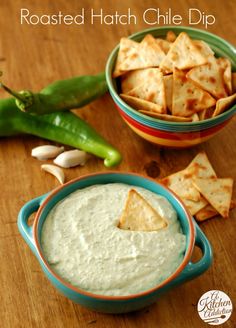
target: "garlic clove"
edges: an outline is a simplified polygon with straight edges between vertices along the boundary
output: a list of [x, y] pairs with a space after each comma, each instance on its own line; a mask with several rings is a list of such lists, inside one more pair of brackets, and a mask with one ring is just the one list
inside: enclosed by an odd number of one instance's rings
[[55, 176], [61, 184], [64, 184], [65, 178], [63, 170], [57, 166], [49, 164], [43, 164], [42, 166], [41, 164], [41, 169]]
[[59, 147], [52, 145], [43, 145], [32, 149], [31, 154], [32, 157], [35, 157], [40, 160], [45, 160], [57, 157], [58, 155], [64, 151], [64, 147], [63, 146]]
[[84, 165], [86, 162], [88, 158], [88, 154], [86, 152], [77, 149], [68, 151], [62, 153], [54, 159], [54, 163], [61, 167], [66, 168], [74, 167], [80, 165]]

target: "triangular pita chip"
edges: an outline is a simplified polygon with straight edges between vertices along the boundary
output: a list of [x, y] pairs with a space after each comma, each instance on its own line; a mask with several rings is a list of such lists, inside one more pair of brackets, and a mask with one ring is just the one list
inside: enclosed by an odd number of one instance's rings
[[201, 198], [197, 201], [195, 201], [181, 197], [181, 199], [193, 217], [193, 215], [194, 215], [206, 206], [208, 203], [203, 197], [199, 197]]
[[192, 121], [195, 122], [199, 121], [199, 117], [197, 113], [194, 113], [191, 117]]
[[173, 115], [186, 117], [191, 116], [196, 112], [203, 110], [203, 109], [211, 107], [215, 105], [215, 100], [210, 94], [203, 90], [199, 88], [191, 81], [187, 79], [185, 72], [175, 68], [173, 76], [173, 87], [172, 110]]
[[165, 90], [166, 103], [167, 107], [171, 113], [172, 109], [172, 102], [173, 86], [173, 76], [172, 74], [170, 75], [166, 75], [163, 77]]
[[126, 202], [125, 207], [119, 221], [118, 227], [122, 229], [136, 231], [156, 231], [165, 228], [168, 224], [166, 220], [159, 215], [156, 211], [138, 192], [133, 189], [131, 189], [128, 194], [128, 197]]
[[195, 67], [190, 70], [187, 74], [187, 78], [194, 82], [196, 86], [203, 89], [211, 94], [217, 99], [228, 96], [224, 86], [223, 72], [222, 70], [217, 63], [216, 59], [215, 58], [214, 60], [212, 60], [206, 64]]
[[233, 72], [232, 75], [232, 92], [235, 93], [236, 93], [236, 72]]
[[193, 120], [190, 118], [188, 118], [177, 116], [166, 114], [162, 114], [157, 112], [146, 110], [139, 110], [141, 113], [152, 117], [155, 118], [167, 121], [176, 122], [190, 122]]
[[[201, 222], [214, 217], [218, 215], [219, 213], [209, 204], [206, 205], [206, 206], [195, 214], [195, 217], [198, 222]], [[236, 202], [232, 200], [230, 206], [230, 210], [236, 207]]]
[[203, 120], [211, 118], [215, 109], [215, 107], [212, 107], [205, 109], [199, 112], [198, 113], [199, 119], [200, 121]]
[[128, 72], [125, 74], [121, 76], [121, 85], [122, 93], [127, 93], [131, 90], [140, 85], [144, 83], [143, 82], [148, 80], [150, 78], [156, 74], [156, 68], [148, 68], [144, 69], [141, 69]]
[[207, 59], [203, 57], [201, 53], [197, 48], [189, 37], [186, 32], [181, 32], [171, 46], [169, 51], [166, 56], [161, 63], [160, 67], [164, 72], [169, 73], [173, 71], [173, 67], [177, 67], [179, 69], [183, 70], [191, 68], [195, 66], [205, 64]]
[[207, 61], [210, 61], [213, 57], [214, 59], [214, 53], [210, 47], [207, 43], [201, 40], [193, 40], [193, 42], [194, 44], [201, 53], [203, 57], [207, 58]]
[[220, 67], [220, 68], [223, 72], [223, 80], [225, 88], [229, 96], [230, 95], [232, 94], [232, 72], [231, 63], [229, 59], [227, 58], [222, 57], [217, 59], [217, 62]]
[[161, 113], [163, 112], [163, 108], [159, 105], [153, 103], [142, 99], [130, 96], [126, 94], [120, 94], [120, 96], [127, 104], [136, 109], [142, 111], [140, 110], [146, 111], [152, 113]]
[[194, 179], [195, 178], [215, 178], [217, 177], [215, 172], [205, 152], [203, 151], [202, 151], [198, 153], [190, 163], [185, 170], [186, 172], [186, 178]]
[[212, 116], [213, 117], [214, 117], [222, 113], [226, 110], [230, 108], [232, 105], [236, 103], [236, 93], [228, 97], [224, 98], [218, 99], [216, 103], [216, 107]]
[[159, 69], [155, 68], [157, 69], [152, 69], [155, 71], [155, 75], [154, 73], [150, 76], [141, 84], [128, 92], [127, 95], [145, 100], [151, 102], [152, 102], [158, 105], [162, 108], [162, 113], [166, 113], [166, 107], [165, 90], [164, 85], [163, 76]]
[[124, 73], [122, 69], [122, 66], [125, 61], [128, 57], [130, 57], [135, 54], [136, 54], [136, 50], [138, 49], [139, 45], [139, 43], [134, 41], [127, 38], [121, 38], [120, 42], [120, 46], [116, 62], [115, 69], [113, 73], [113, 77], [115, 78], [119, 76]]
[[167, 54], [170, 48], [171, 44], [171, 43], [166, 40], [158, 38], [155, 39], [160, 48], [164, 51], [165, 54]]
[[166, 39], [167, 41], [173, 43], [176, 39], [177, 38], [176, 34], [172, 31], [171, 30], [167, 32]]
[[233, 179], [229, 178], [220, 179], [216, 178], [203, 179], [199, 178], [194, 180], [194, 184], [195, 186], [204, 197], [217, 211], [222, 217], [226, 218], [228, 217], [231, 200], [232, 194], [233, 183]]

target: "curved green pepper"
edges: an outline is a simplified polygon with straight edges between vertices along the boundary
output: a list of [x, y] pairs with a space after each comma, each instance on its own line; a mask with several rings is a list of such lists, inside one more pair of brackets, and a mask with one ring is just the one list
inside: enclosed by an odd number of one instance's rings
[[33, 115], [20, 111], [16, 105], [14, 98], [9, 98], [0, 100], [0, 136], [9, 136], [21, 133], [31, 134], [37, 136], [64, 144], [69, 145], [73, 147], [78, 148], [104, 159], [104, 165], [108, 167], [114, 166], [119, 164], [122, 158], [119, 152], [99, 135], [95, 130], [79, 117], [70, 112], [60, 112], [43, 115]]
[[78, 108], [83, 106], [100, 97], [108, 91], [105, 75], [105, 73], [101, 73], [93, 76], [81, 76], [55, 82], [47, 86], [38, 93], [34, 93], [30, 91], [26, 90], [18, 92], [13, 91], [2, 83], [1, 86], [9, 93], [17, 99], [15, 101], [18, 108], [23, 111], [36, 114], [44, 114]]

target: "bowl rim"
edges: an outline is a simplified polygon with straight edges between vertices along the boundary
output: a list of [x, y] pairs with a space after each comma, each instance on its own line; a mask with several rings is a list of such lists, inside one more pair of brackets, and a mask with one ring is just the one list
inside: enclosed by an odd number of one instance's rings
[[[112, 71], [113, 65], [117, 56], [118, 51], [119, 47], [119, 42], [113, 49], [110, 54], [107, 61], [105, 70], [107, 85], [112, 97], [115, 102], [119, 107], [123, 106], [128, 111], [132, 114], [138, 115], [141, 119], [145, 119], [153, 123], [166, 125], [172, 127], [176, 126], [185, 128], [190, 127], [199, 126], [197, 125], [205, 126], [212, 123], [214, 125], [220, 120], [226, 118], [235, 112], [236, 112], [236, 104], [234, 105], [226, 111], [214, 117], [212, 117], [202, 121], [184, 122], [176, 122], [166, 121], [148, 116], [139, 112], [126, 103], [119, 95], [115, 89], [113, 84]], [[156, 27], [145, 29], [135, 33], [134, 33], [127, 37], [130, 39], [134, 39], [140, 36], [157, 31], [166, 31], [173, 30], [180, 33], [181, 31], [189, 32], [187, 31], [199, 33], [206, 36], [210, 37], [219, 42], [236, 54], [236, 48], [230, 43], [217, 35], [207, 31], [195, 28], [184, 26], [164, 26], [160, 27]], [[123, 108], [120, 109], [123, 110]]]
[[[70, 181], [58, 187], [48, 194], [41, 204], [36, 214], [33, 225], [33, 237], [38, 255], [42, 263], [53, 277], [58, 281], [65, 287], [73, 291], [83, 295], [89, 297], [97, 299], [104, 300], [116, 301], [133, 299], [142, 297], [150, 294], [156, 291], [175, 279], [184, 269], [188, 264], [190, 262], [195, 242], [196, 233], [193, 221], [191, 215], [182, 201], [175, 193], [165, 186], [164, 186], [153, 179], [140, 174], [121, 171], [108, 171], [106, 172], [100, 172], [88, 174], [81, 176]], [[185, 215], [188, 223], [189, 229], [189, 243], [188, 248], [186, 248], [185, 254], [182, 262], [173, 273], [160, 283], [154, 287], [138, 293], [127, 295], [121, 295], [117, 296], [97, 294], [84, 290], [74, 286], [62, 278], [51, 268], [46, 259], [43, 253], [38, 236], [38, 231], [40, 218], [43, 211], [46, 205], [62, 190], [66, 187], [77, 182], [82, 181], [95, 176], [100, 176], [109, 175], [109, 174], [129, 176], [141, 178], [152, 182], [160, 186], [173, 196], [179, 204]], [[61, 201], [62, 199], [58, 200]]]

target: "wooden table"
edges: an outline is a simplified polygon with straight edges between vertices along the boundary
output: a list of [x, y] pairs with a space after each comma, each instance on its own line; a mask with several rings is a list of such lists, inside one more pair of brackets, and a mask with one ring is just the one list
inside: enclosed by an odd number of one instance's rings
[[[0, 241], [0, 254], [1, 258], [0, 281], [1, 300], [0, 313], [0, 326], [4, 328], [35, 327], [55, 328], [64, 327], [93, 327], [148, 328], [157, 327], [170, 328], [174, 327], [189, 328], [205, 327], [198, 315], [196, 305], [201, 295], [210, 289], [219, 289], [228, 294], [234, 302], [236, 297], [235, 243], [236, 221], [236, 211], [232, 211], [228, 220], [217, 218], [201, 224], [214, 249], [214, 261], [212, 267], [202, 276], [175, 289], [162, 296], [157, 303], [148, 308], [136, 313], [121, 315], [110, 315], [95, 313], [73, 303], [58, 293], [47, 280], [42, 272], [38, 262], [18, 232], [16, 221], [19, 210], [25, 202], [58, 186], [57, 181], [51, 176], [47, 175], [40, 170], [40, 162], [30, 156], [32, 148], [46, 142], [35, 137], [24, 136], [0, 139], [0, 154], [1, 158], [0, 173], [1, 184]], [[168, 1], [167, 6], [161, 1], [140, 1], [130, 0], [111, 3], [107, 0], [87, 1], [60, 1], [1, 0], [0, 5], [0, 68], [4, 73], [4, 82], [17, 90], [26, 89], [38, 90], [52, 81], [82, 74], [92, 74], [103, 70], [109, 53], [122, 37], [148, 27], [140, 18], [135, 25], [102, 25], [98, 23], [93, 26], [89, 23], [79, 26], [47, 26], [20, 24], [20, 8], [28, 8], [32, 14], [50, 14], [59, 12], [73, 14], [83, 7], [87, 10], [103, 8], [105, 13], [126, 12], [129, 6], [139, 18], [145, 9], [159, 6], [162, 12], [172, 7], [173, 12], [183, 16], [183, 24], [187, 25], [187, 14], [190, 7], [190, 1]], [[118, 170], [137, 172], [146, 175], [145, 165], [154, 160], [158, 163], [161, 177], [185, 167], [200, 150], [206, 151], [219, 177], [236, 177], [236, 140], [235, 135], [236, 121], [232, 120], [230, 124], [212, 140], [194, 148], [180, 151], [161, 149], [146, 142], [134, 134], [125, 124], [119, 116], [108, 94], [79, 111], [79, 115], [85, 119], [122, 152], [124, 159]], [[236, 31], [232, 24], [236, 14], [236, 0], [226, 1], [201, 1], [197, 2], [199, 10], [216, 15], [216, 24], [208, 27], [209, 31], [217, 34], [232, 43], [236, 44]], [[107, 171], [101, 160], [93, 158], [83, 167], [65, 170], [67, 180], [92, 172]], [[236, 310], [224, 327], [235, 327]], [[5, 93], [0, 90], [0, 96], [5, 98]]]

